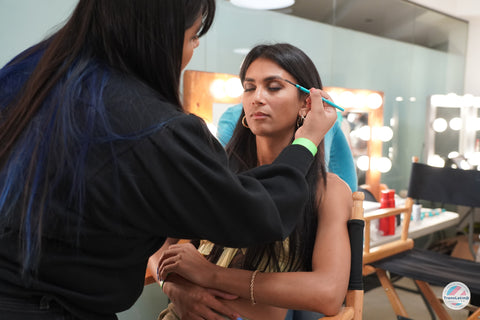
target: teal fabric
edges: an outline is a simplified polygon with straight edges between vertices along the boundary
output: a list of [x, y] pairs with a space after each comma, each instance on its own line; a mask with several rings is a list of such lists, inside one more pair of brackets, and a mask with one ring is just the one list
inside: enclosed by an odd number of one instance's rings
[[[356, 171], [352, 153], [345, 136], [340, 127], [340, 125], [343, 116], [339, 115], [333, 127], [329, 130], [324, 139], [325, 151], [325, 160], [328, 171], [336, 174], [350, 186], [352, 192], [357, 191], [358, 184]], [[217, 137], [223, 146], [227, 144], [231, 137], [241, 114], [243, 108], [242, 104], [237, 104], [227, 109], [222, 115], [219, 120], [217, 128]]]

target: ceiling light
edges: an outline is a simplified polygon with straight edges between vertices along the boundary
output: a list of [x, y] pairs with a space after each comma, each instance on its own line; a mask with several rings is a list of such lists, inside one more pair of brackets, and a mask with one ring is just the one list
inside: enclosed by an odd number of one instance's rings
[[237, 48], [232, 51], [235, 53], [241, 55], [246, 55], [252, 50], [249, 48]]
[[230, 0], [232, 4], [237, 6], [251, 9], [264, 10], [282, 9], [293, 5], [296, 2], [293, 0]]

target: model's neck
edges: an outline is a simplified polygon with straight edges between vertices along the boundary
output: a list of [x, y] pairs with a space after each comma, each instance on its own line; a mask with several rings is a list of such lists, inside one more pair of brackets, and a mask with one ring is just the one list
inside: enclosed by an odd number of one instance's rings
[[258, 165], [262, 165], [271, 164], [278, 156], [285, 147], [289, 145], [291, 141], [291, 137], [277, 138], [266, 137], [262, 137], [256, 136], [257, 155], [257, 159]]

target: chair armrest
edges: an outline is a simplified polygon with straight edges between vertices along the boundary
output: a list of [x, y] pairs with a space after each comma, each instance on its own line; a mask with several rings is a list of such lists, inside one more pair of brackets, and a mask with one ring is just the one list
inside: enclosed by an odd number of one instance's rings
[[410, 221], [413, 203], [413, 199], [407, 198], [404, 205], [399, 207], [393, 208], [384, 208], [375, 210], [364, 214], [365, 226], [365, 238], [364, 253], [370, 253], [370, 227], [371, 221], [382, 218], [404, 214], [404, 218], [402, 224], [402, 228], [400, 237], [402, 241], [406, 241], [408, 238], [408, 232]]
[[412, 239], [409, 238], [405, 240], [398, 240], [387, 243], [377, 247], [375, 247], [368, 252], [364, 252], [363, 256], [363, 260], [364, 264], [368, 264], [399, 253], [408, 250], [413, 249], [414, 243]]
[[391, 208], [387, 208], [377, 209], [373, 211], [368, 212], [364, 214], [364, 220], [366, 221], [370, 221], [385, 217], [394, 216], [398, 215], [405, 212], [409, 210], [409, 208], [405, 206], [401, 206], [403, 207]]

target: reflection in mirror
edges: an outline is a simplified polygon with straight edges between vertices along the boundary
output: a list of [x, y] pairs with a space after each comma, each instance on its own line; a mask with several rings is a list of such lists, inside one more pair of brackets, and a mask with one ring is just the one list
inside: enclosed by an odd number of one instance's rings
[[480, 169], [480, 97], [475, 97], [471, 95], [458, 95], [451, 93], [446, 95], [432, 95], [430, 98], [430, 103], [427, 109], [427, 117], [429, 120], [429, 124], [426, 128], [425, 155], [429, 164], [433, 166], [441, 167], [446, 166], [455, 168], [470, 169]]
[[447, 159], [451, 152], [459, 153], [459, 143], [461, 124], [460, 108], [438, 107], [436, 110], [435, 119], [432, 125], [435, 133], [434, 153], [445, 159]]

